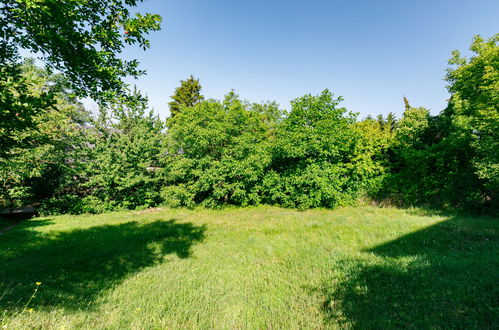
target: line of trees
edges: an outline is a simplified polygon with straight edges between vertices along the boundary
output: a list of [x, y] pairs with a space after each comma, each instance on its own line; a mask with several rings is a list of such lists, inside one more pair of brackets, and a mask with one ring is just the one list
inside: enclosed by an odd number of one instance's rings
[[[0, 12], [2, 47], [0, 54], [0, 203], [10, 207], [38, 202], [40, 213], [94, 213], [123, 208], [134, 209], [162, 205], [178, 207], [270, 204], [301, 209], [352, 205], [366, 199], [401, 205], [418, 205], [497, 212], [499, 204], [499, 34], [487, 40], [476, 37], [471, 46], [474, 55], [467, 59], [454, 52], [446, 78], [451, 96], [447, 108], [434, 117], [423, 107], [412, 107], [404, 97], [405, 109], [400, 119], [392, 115], [361, 119], [340, 105], [343, 99], [326, 90], [318, 95], [305, 95], [292, 101], [290, 112], [283, 111], [275, 102], [253, 103], [243, 101], [232, 91], [222, 100], [207, 99], [201, 94], [201, 83], [192, 76], [180, 84], [169, 104], [172, 115], [164, 122], [148, 108], [147, 101], [138, 91], [126, 89], [122, 77], [141, 74], [135, 61], [126, 62], [114, 56], [127, 44], [149, 45], [144, 35], [159, 28], [160, 17], [148, 14], [132, 17], [123, 4], [134, 5], [139, 1], [95, 2], [95, 8], [86, 8], [87, 1], [69, 2], [6, 1]], [[20, 45], [46, 54], [47, 68], [37, 67], [32, 59], [21, 61], [16, 50]], [[100, 102], [99, 113], [90, 114], [78, 100], [83, 96], [91, 96]], [[74, 15], [59, 16], [63, 11], [79, 13]], [[26, 28], [38, 23], [41, 30]], [[65, 39], [56, 36], [66, 29], [65, 33]], [[96, 26], [89, 33], [84, 26]]]

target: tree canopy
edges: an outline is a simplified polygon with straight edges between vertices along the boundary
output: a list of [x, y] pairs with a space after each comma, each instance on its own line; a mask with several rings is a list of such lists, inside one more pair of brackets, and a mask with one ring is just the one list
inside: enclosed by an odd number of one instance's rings
[[192, 75], [186, 80], [182, 80], [180, 85], [175, 91], [174, 95], [171, 96], [172, 101], [168, 103], [170, 111], [170, 116], [173, 117], [180, 112], [182, 107], [191, 107], [204, 99], [204, 96], [200, 94], [202, 87], [200, 84], [199, 79], [195, 79]]
[[77, 87], [64, 72], [55, 73], [48, 68], [37, 67], [33, 60], [22, 61], [13, 53], [11, 60], [2, 62], [0, 73], [0, 200], [5, 205], [40, 203], [42, 213], [71, 213], [100, 212], [122, 208], [134, 209], [160, 205], [193, 207], [197, 205], [212, 207], [257, 205], [262, 203], [301, 209], [350, 205], [367, 200], [384, 203], [495, 212], [499, 209], [499, 36], [486, 40], [476, 37], [471, 45], [472, 57], [464, 58], [454, 51], [446, 78], [451, 97], [446, 108], [434, 116], [427, 108], [414, 106], [404, 97], [400, 116], [391, 113], [360, 119], [341, 105], [343, 99], [326, 90], [317, 95], [307, 94], [292, 101], [290, 111], [285, 111], [275, 102], [249, 103], [230, 91], [223, 100], [203, 99], [200, 82], [192, 76], [181, 82], [170, 102], [172, 116], [165, 121], [148, 109], [147, 101], [136, 89], [131, 95], [115, 93], [112, 102], [101, 102], [98, 114], [89, 114], [78, 100]]
[[127, 45], [136, 45], [145, 49], [150, 46], [146, 36], [149, 32], [160, 29], [161, 16], [152, 14], [132, 14], [131, 8], [136, 6], [141, 0], [100, 1], [77, 0], [68, 1], [48, 0], [3, 0], [0, 5], [0, 41], [2, 45], [0, 53], [0, 63], [8, 63], [15, 60], [18, 48], [23, 48], [41, 55], [48, 66], [59, 71], [68, 77], [76, 93], [81, 96], [90, 96], [100, 101], [105, 100], [115, 94], [122, 94], [124, 85], [123, 78], [127, 76], [138, 76], [144, 72], [139, 69], [137, 60], [124, 60], [119, 55]]
[[449, 62], [452, 66], [447, 73], [446, 79], [449, 83], [448, 89], [452, 96], [445, 114], [449, 119], [454, 135], [465, 136], [473, 152], [472, 164], [478, 177], [483, 180], [487, 191], [486, 196], [491, 200], [497, 200], [499, 191], [499, 33], [487, 40], [476, 36], [470, 48], [474, 55], [468, 59], [460, 56], [458, 51], [453, 51], [453, 56]]

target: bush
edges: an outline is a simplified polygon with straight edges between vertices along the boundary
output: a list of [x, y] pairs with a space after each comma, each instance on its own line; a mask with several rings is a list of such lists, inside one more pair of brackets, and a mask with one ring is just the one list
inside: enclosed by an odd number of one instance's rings
[[81, 197], [76, 195], [64, 195], [60, 196], [56, 196], [43, 200], [38, 210], [39, 214], [44, 216], [51, 215], [68, 214], [101, 213], [116, 210], [116, 206], [111, 203], [103, 202], [94, 196]]
[[313, 207], [334, 207], [353, 203], [362, 190], [369, 186], [369, 181], [381, 172], [382, 166], [373, 160], [377, 149], [372, 146], [380, 142], [366, 143], [372, 137], [361, 133], [361, 128], [355, 126], [355, 115], [338, 106], [342, 99], [333, 97], [333, 94], [326, 90], [317, 96], [307, 95], [292, 102], [292, 110], [277, 129], [276, 136], [272, 144], [272, 159], [271, 170], [265, 177], [262, 185], [266, 203], [275, 204], [286, 207], [296, 207], [302, 209]]
[[266, 107], [259, 107], [259, 111], [253, 111], [253, 106], [242, 103], [234, 93], [230, 93], [223, 102], [211, 100], [202, 102], [190, 107], [185, 107], [170, 120], [168, 154], [164, 161], [166, 165], [163, 174], [166, 185], [162, 193], [165, 203], [170, 206], [191, 206], [195, 204], [201, 204], [208, 207], [216, 207], [229, 204], [244, 206], [258, 204], [261, 200], [261, 181], [270, 162], [268, 143], [270, 131], [269, 116], [264, 116]]

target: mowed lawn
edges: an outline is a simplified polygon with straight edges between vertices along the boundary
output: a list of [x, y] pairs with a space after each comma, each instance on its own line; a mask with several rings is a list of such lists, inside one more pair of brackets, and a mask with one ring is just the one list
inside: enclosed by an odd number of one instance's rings
[[36, 218], [22, 223], [0, 237], [0, 324], [6, 328], [179, 328], [255, 329], [276, 328], [368, 328], [375, 329], [398, 328], [498, 328], [499, 321], [499, 219], [488, 217], [426, 215], [423, 211], [368, 207], [299, 211], [270, 207], [218, 210], [167, 209], [150, 213], [119, 212], [111, 214]]

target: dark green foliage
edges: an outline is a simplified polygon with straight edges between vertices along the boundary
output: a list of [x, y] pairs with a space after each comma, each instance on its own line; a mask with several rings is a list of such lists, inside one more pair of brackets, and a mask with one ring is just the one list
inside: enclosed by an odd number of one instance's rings
[[35, 72], [31, 61], [24, 64], [14, 61], [10, 61], [0, 66], [0, 157], [5, 157], [9, 149], [16, 146], [25, 145], [27, 137], [21, 139], [17, 136], [24, 130], [34, 126], [34, 117], [39, 113], [50, 107], [54, 102], [51, 91], [46, 85], [43, 89], [37, 84], [40, 79], [38, 79], [39, 72]]
[[273, 103], [245, 105], [231, 92], [222, 103], [214, 101], [202, 102], [192, 107], [186, 107], [172, 119], [169, 134], [170, 143], [165, 171], [166, 183], [163, 194], [166, 203], [173, 206], [192, 206], [199, 203], [208, 206], [214, 206], [227, 204], [244, 205], [257, 204], [261, 202], [303, 209], [313, 207], [331, 207], [353, 203], [360, 193], [371, 184], [371, 180], [383, 170], [375, 157], [383, 141], [375, 139], [370, 144], [368, 134], [363, 134], [363, 126], [355, 127], [355, 116], [338, 106], [341, 98], [335, 99], [328, 90], [317, 96], [307, 95], [292, 102], [292, 111], [286, 115]]
[[81, 137], [79, 127], [86, 119], [87, 114], [81, 105], [72, 95], [72, 90], [67, 88], [68, 82], [63, 76], [50, 74], [44, 69], [36, 67], [30, 59], [24, 63], [16, 66], [15, 71], [8, 74], [6, 88], [2, 89], [3, 97], [2, 108], [0, 112], [5, 120], [0, 123], [1, 146], [0, 151], [0, 203], [15, 205], [50, 196], [57, 185], [62, 173], [71, 171], [71, 165], [67, 161], [67, 151], [77, 145]]
[[470, 164], [481, 181], [481, 188], [477, 192], [487, 204], [499, 209], [499, 33], [487, 40], [477, 37], [475, 38], [470, 48], [474, 54], [470, 59], [461, 58], [458, 51], [453, 53], [453, 58], [448, 62], [455, 67], [449, 69], [446, 79], [449, 83], [448, 88], [452, 95], [449, 105], [444, 114], [448, 119], [452, 136], [459, 140], [465, 139], [470, 149], [473, 153], [473, 158], [470, 158]]
[[385, 129], [386, 130], [390, 133], [392, 133], [394, 132], [396, 128], [397, 122], [396, 116], [391, 112], [389, 112], [386, 118], [386, 122]]
[[407, 98], [404, 95], [403, 99], [404, 103], [404, 111], [406, 111], [410, 109], [411, 107]]
[[186, 80], [182, 80], [180, 87], [176, 88], [174, 95], [171, 96], [172, 101], [168, 103], [170, 110], [170, 115], [172, 118], [176, 115], [181, 111], [182, 107], [191, 107], [204, 99], [203, 95], [199, 94], [202, 88], [199, 82], [199, 79], [195, 79], [192, 75]]
[[[392, 135], [395, 131], [397, 123], [397, 120], [395, 116], [392, 112], [389, 112], [386, 117], [385, 119], [383, 115], [378, 115], [376, 119], [381, 129], [382, 130], [387, 132]], [[372, 119], [369, 115], [366, 119]], [[407, 102], [407, 99], [404, 98], [404, 101]]]
[[378, 123], [381, 128], [382, 129], [386, 128], [385, 127], [386, 122], [382, 114], [381, 114], [377, 116], [376, 119]]
[[95, 191], [94, 195], [107, 202], [119, 207], [134, 208], [141, 206], [153, 206], [159, 202], [159, 194], [158, 177], [155, 170], [159, 165], [159, 156], [164, 139], [163, 125], [157, 116], [147, 111], [145, 102], [137, 102], [137, 104], [119, 104], [111, 109], [110, 117], [102, 118], [96, 125], [97, 130], [94, 136], [95, 146], [89, 149], [91, 161], [86, 168], [88, 180], [84, 185]]
[[[145, 36], [151, 31], [159, 29], [161, 18], [157, 15], [130, 14], [130, 8], [136, 6], [141, 0], [113, 1], [99, 1], [5, 0], [0, 7], [0, 203], [9, 204], [34, 202], [49, 198], [56, 201], [57, 197], [87, 194], [88, 190], [82, 192], [78, 180], [86, 175], [83, 169], [90, 160], [81, 158], [79, 152], [91, 143], [89, 133], [84, 129], [88, 116], [75, 97], [89, 96], [102, 104], [135, 102], [128, 93], [122, 78], [129, 76], [136, 77], [142, 73], [136, 60], [127, 61], [118, 57], [125, 46], [135, 44], [144, 49], [148, 48], [149, 43]], [[20, 47], [41, 55], [49, 70], [35, 68], [32, 61], [22, 64], [18, 51]], [[61, 73], [55, 75], [50, 74], [53, 69]], [[66, 205], [65, 197], [60, 202]]]
[[478, 207], [481, 203], [479, 194], [480, 188], [480, 181], [474, 173], [470, 160], [473, 158], [473, 152], [466, 139], [454, 135], [444, 115], [432, 117], [426, 109], [409, 107], [404, 113], [402, 118], [399, 122], [395, 137], [390, 150], [391, 154], [390, 165], [392, 174], [386, 178], [384, 190], [390, 192], [392, 200], [397, 203], [408, 204], [421, 204], [429, 206], [449, 207], [456, 206], [468, 208], [473, 206]]
[[404, 100], [406, 109], [403, 117], [397, 125], [395, 139], [390, 149], [390, 166], [392, 173], [386, 180], [384, 190], [394, 201], [406, 204], [421, 204], [439, 207], [455, 207], [468, 209], [493, 211], [499, 209], [499, 151], [499, 54], [498, 35], [487, 41], [477, 37], [470, 48], [476, 54], [469, 60], [461, 58], [456, 51], [449, 63], [456, 66], [448, 70], [447, 79], [452, 96], [446, 109], [436, 116], [431, 116], [427, 110], [410, 106], [406, 98]]
[[98, 212], [120, 208], [132, 208], [154, 206], [160, 202], [160, 188], [158, 172], [160, 154], [165, 138], [163, 130], [165, 125], [151, 111], [147, 111], [147, 100], [140, 100], [138, 94], [133, 97], [136, 102], [115, 103], [109, 109], [102, 108], [100, 117], [96, 120], [86, 130], [86, 146], [76, 153], [80, 169], [78, 177], [78, 193], [83, 198], [81, 208], [86, 212]]

